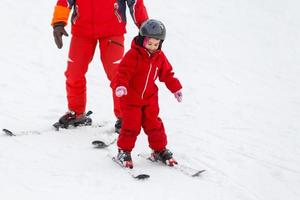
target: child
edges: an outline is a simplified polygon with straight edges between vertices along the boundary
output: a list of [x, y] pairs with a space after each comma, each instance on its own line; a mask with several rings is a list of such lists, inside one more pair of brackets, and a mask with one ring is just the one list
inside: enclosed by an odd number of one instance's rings
[[154, 82], [158, 77], [161, 82], [164, 82], [167, 88], [173, 93], [178, 102], [182, 101], [181, 83], [175, 78], [170, 64], [161, 49], [166, 33], [166, 29], [162, 22], [153, 19], [149, 19], [143, 23], [140, 28], [139, 35], [134, 38], [132, 42], [131, 48], [125, 55], [121, 62], [116, 76], [112, 84], [112, 88], [115, 88], [115, 95], [120, 98], [120, 104], [122, 115], [122, 126], [117, 143], [119, 149], [117, 157], [118, 161], [128, 168], [133, 168], [131, 153], [142, 126], [148, 137], [149, 147], [153, 150], [151, 157], [155, 160], [159, 160], [170, 166], [178, 163], [173, 158], [171, 152], [166, 148], [167, 142], [167, 138], [162, 120], [158, 116], [159, 111], [158, 98], [158, 88]]

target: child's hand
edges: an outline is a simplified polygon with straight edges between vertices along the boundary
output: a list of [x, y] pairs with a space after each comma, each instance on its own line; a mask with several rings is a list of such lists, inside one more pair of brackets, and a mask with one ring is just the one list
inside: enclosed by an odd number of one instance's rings
[[181, 91], [182, 90], [179, 90], [175, 92], [174, 95], [178, 102], [181, 102], [183, 97], [183, 95]]
[[122, 86], [118, 86], [115, 91], [116, 96], [119, 97], [123, 97], [121, 96], [127, 95], [127, 91], [126, 87]]

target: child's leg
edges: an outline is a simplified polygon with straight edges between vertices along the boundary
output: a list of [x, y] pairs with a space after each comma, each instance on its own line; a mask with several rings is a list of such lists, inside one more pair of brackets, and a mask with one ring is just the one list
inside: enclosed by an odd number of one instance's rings
[[[113, 36], [102, 38], [100, 39], [100, 43], [99, 47], [100, 47], [101, 60], [103, 64], [107, 77], [110, 81], [112, 81], [117, 72], [117, 69], [120, 62], [123, 56], [124, 52], [124, 37], [125, 36], [122, 35], [118, 36]], [[113, 96], [114, 110], [115, 116], [118, 118], [122, 118], [121, 115], [119, 101], [118, 97], [115, 96], [114, 91], [112, 91]]]
[[94, 39], [84, 38], [72, 36], [69, 51], [69, 57], [68, 62], [67, 69], [65, 73], [66, 79], [66, 85], [68, 104], [68, 108], [78, 114], [85, 112], [86, 102], [86, 80], [85, 75], [88, 69], [88, 65], [92, 60], [97, 42], [98, 41]]
[[160, 151], [164, 149], [166, 147], [167, 143], [167, 138], [162, 120], [158, 117], [159, 111], [157, 96], [152, 102], [143, 109], [142, 124], [144, 131], [147, 135], [150, 148], [156, 151]]
[[130, 152], [134, 148], [137, 137], [139, 135], [141, 128], [141, 107], [139, 106], [130, 106], [125, 104], [121, 102], [121, 107], [123, 116], [122, 120], [122, 128], [120, 133], [118, 139], [117, 145], [119, 149]]

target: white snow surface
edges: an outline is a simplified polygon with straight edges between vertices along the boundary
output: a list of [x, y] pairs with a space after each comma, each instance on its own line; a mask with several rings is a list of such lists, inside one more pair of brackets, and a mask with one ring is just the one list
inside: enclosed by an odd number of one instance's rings
[[[51, 129], [51, 125], [67, 110], [64, 75], [70, 38], [64, 38], [64, 48], [58, 51], [54, 43], [50, 23], [56, 1], [21, 1], [1, 0], [0, 63], [1, 68], [0, 89], [0, 128], [7, 128], [23, 135], [15, 138], [0, 134], [0, 198], [7, 200], [27, 199], [34, 200], [70, 199], [74, 200], [111, 199], [151, 200], [155, 199], [190, 200], [300, 200], [300, 37], [300, 1], [296, 0], [226, 0], [192, 0], [178, 1], [144, 0], [151, 18], [155, 18], [164, 22], [167, 28], [167, 36], [163, 49], [173, 66], [176, 74], [183, 84], [184, 101], [179, 104], [163, 84], [159, 82], [161, 114], [169, 139], [168, 148], [172, 150], [178, 162], [198, 168], [207, 170], [201, 177], [191, 178], [165, 166], [157, 165], [136, 156], [139, 152], [150, 153], [145, 134], [141, 133], [132, 153], [135, 167], [150, 174], [150, 179], [146, 181], [138, 181], [131, 178], [106, 155], [118, 152], [115, 144], [106, 150], [94, 149], [90, 143], [97, 138], [108, 141], [113, 137], [112, 132], [115, 119], [112, 110], [111, 91], [97, 51], [87, 73], [88, 89], [88, 103], [87, 108], [94, 111], [93, 118], [94, 122], [102, 124], [102, 128], [80, 128], [57, 132]], [[137, 30], [128, 14], [128, 32], [126, 36], [126, 50]]]

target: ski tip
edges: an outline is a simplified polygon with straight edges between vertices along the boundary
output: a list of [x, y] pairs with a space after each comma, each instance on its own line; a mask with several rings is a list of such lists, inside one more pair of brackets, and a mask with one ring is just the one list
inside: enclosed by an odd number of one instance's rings
[[107, 143], [106, 145], [103, 141], [97, 140], [93, 141], [92, 140], [92, 145], [96, 146], [94, 147], [97, 148], [106, 148], [107, 147]]
[[146, 174], [140, 174], [136, 176], [133, 178], [140, 180], [144, 180], [150, 178], [150, 175]]
[[104, 142], [99, 140], [94, 140], [93, 142], [92, 140], [92, 145], [95, 145], [104, 144]]
[[199, 176], [207, 170], [199, 170], [199, 171], [192, 175], [192, 177], [198, 177]]
[[60, 126], [61, 126], [59, 122], [57, 122], [53, 124], [53, 128], [54, 127], [56, 131], [59, 131]]
[[14, 134], [12, 134], [14, 133], [7, 129], [2, 129], [2, 130], [6, 135], [13, 136], [17, 136]]
[[86, 116], [90, 116], [93, 112], [90, 110], [86, 113]]

